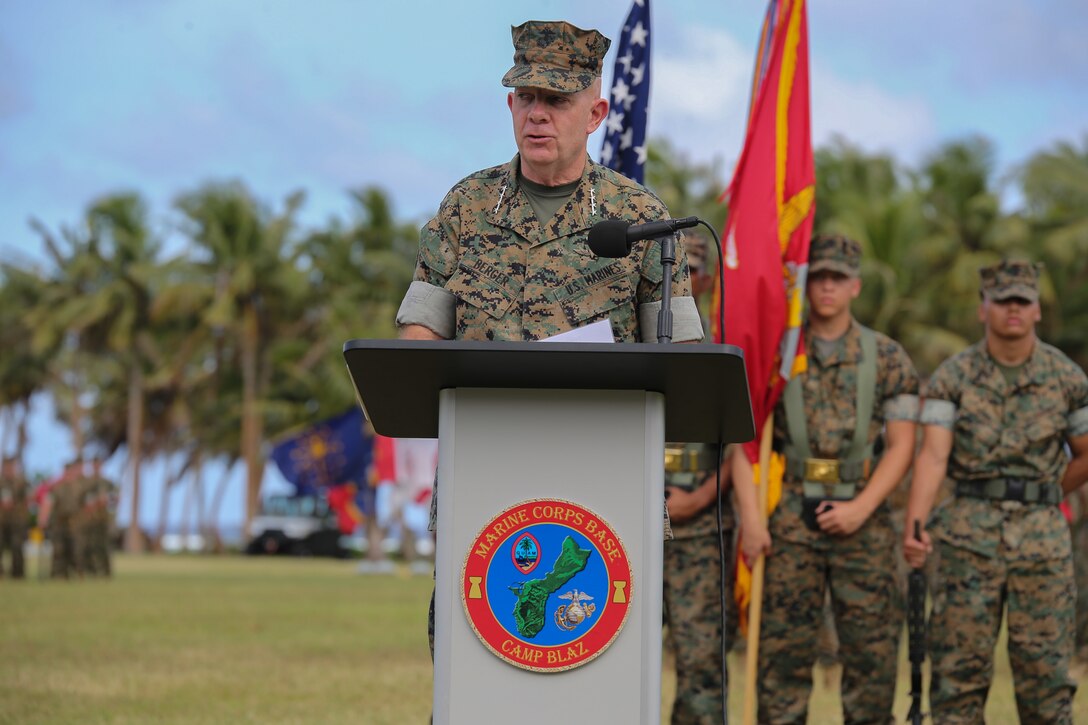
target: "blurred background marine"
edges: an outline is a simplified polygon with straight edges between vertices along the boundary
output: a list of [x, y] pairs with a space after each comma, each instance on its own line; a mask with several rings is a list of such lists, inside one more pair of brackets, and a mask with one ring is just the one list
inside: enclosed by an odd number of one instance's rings
[[0, 465], [0, 576], [5, 576], [4, 559], [10, 554], [10, 576], [15, 579], [25, 578], [24, 546], [29, 529], [28, 484], [20, 469], [18, 460], [13, 457], [5, 457]]

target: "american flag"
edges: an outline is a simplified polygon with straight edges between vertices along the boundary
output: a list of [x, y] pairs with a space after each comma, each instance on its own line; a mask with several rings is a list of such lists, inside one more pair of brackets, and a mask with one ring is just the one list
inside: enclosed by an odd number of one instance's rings
[[650, 0], [635, 0], [621, 32], [613, 76], [613, 83], [609, 94], [610, 110], [605, 122], [605, 132], [600, 159], [602, 164], [619, 172], [640, 183], [644, 181], [644, 168], [647, 156], [646, 134], [650, 73]]

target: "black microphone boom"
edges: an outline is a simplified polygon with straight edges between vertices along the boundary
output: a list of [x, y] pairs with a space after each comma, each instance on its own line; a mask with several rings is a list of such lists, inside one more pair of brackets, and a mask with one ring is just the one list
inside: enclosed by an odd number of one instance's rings
[[701, 222], [697, 217], [686, 217], [677, 219], [669, 219], [641, 224], [634, 224], [618, 219], [605, 220], [595, 224], [590, 228], [588, 236], [588, 246], [597, 256], [611, 258], [625, 257], [629, 254], [634, 243], [644, 239], [652, 239], [669, 235], [681, 229], [693, 227]]

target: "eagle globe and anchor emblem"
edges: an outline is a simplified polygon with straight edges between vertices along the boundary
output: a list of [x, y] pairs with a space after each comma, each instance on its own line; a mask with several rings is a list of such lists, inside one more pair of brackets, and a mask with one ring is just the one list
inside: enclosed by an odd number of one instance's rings
[[470, 626], [487, 649], [511, 665], [537, 672], [567, 671], [593, 660], [609, 647], [627, 619], [632, 586], [631, 566], [622, 543], [605, 519], [581, 505], [561, 499], [536, 499], [518, 503], [494, 516], [479, 532], [467, 553], [462, 572], [462, 600]]
[[560, 599], [570, 600], [570, 604], [560, 605], [556, 610], [554, 616], [556, 625], [567, 631], [573, 631], [596, 611], [596, 605], [589, 602], [594, 598], [575, 589], [559, 596]]

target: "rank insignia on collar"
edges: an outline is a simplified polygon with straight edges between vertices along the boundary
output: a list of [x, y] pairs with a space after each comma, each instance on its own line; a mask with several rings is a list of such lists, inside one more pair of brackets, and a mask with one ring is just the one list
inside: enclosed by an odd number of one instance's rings
[[632, 569], [624, 545], [606, 521], [592, 511], [576, 503], [559, 499], [535, 499], [521, 502], [495, 515], [479, 532], [466, 555], [461, 578], [463, 606], [471, 627], [486, 649], [513, 666], [536, 672], [555, 672], [573, 669], [593, 660], [611, 645], [627, 620], [632, 589]]

